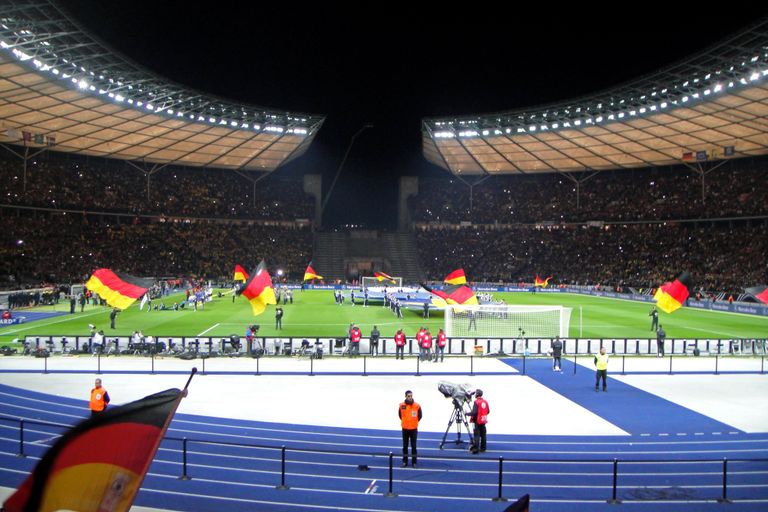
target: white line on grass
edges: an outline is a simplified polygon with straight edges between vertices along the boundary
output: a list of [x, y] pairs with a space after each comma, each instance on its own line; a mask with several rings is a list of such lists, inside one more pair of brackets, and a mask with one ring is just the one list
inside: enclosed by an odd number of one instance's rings
[[202, 336], [221, 325], [219, 322], [208, 329], [207, 329], [196, 336]]
[[39, 322], [43, 322], [43, 320], [35, 321], [30, 322], [34, 324], [20, 329], [16, 329], [11, 331], [0, 331], [0, 335], [6, 335], [26, 331], [37, 328], [43, 326], [47, 326], [69, 321], [73, 320], [75, 318], [80, 318], [93, 316], [99, 314], [104, 314], [106, 310], [97, 311], [86, 314], [82, 313], [74, 318], [68, 314], [66, 318], [58, 320], [45, 323], [37, 323]]

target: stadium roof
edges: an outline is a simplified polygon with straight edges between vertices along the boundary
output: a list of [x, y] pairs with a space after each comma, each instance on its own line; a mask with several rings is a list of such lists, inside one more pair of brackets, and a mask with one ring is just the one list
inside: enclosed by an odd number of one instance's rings
[[487, 175], [519, 173], [584, 171], [669, 165], [687, 161], [706, 161], [768, 154], [768, 20], [764, 20], [749, 29], [731, 37], [706, 51], [649, 76], [606, 91], [562, 103], [492, 114], [424, 119], [422, 123], [423, 152], [427, 160], [457, 175]]
[[162, 164], [171, 163], [180, 165], [270, 171], [304, 153], [324, 121], [322, 116], [284, 111], [228, 101], [178, 85], [156, 75], [117, 53], [84, 31], [50, 0], [22, 2], [11, 0], [0, 4], [0, 143], [21, 144], [34, 148], [49, 147], [57, 151]]

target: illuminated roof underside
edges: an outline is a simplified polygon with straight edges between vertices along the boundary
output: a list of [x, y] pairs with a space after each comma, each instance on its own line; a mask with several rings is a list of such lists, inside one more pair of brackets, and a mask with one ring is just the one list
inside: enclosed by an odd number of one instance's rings
[[27, 4], [11, 2], [0, 9], [0, 143], [21, 144], [35, 148], [47, 146], [52, 150], [151, 163], [267, 171], [271, 171], [305, 152], [324, 121], [320, 116], [288, 112], [231, 102], [189, 89], [154, 75], [104, 46], [83, 32], [52, 3]]
[[706, 161], [768, 154], [768, 22], [763, 22], [748, 31], [733, 37], [703, 54], [637, 82], [586, 98], [536, 109], [475, 116], [425, 119], [422, 123], [423, 153], [429, 161], [458, 175], [496, 174], [605, 170], [678, 164], [682, 161]]

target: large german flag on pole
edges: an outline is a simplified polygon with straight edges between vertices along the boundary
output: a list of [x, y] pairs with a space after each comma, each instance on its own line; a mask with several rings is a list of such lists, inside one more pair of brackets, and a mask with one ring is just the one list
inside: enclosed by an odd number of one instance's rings
[[658, 307], [667, 313], [671, 313], [682, 307], [689, 295], [690, 289], [693, 287], [691, 274], [687, 271], [682, 273], [674, 282], [668, 282], [658, 287], [653, 299], [657, 301]]
[[764, 285], [753, 286], [755, 287], [746, 288], [745, 292], [751, 295], [763, 303], [768, 304], [768, 286]]
[[394, 278], [385, 273], [381, 272], [374, 272], [374, 277], [376, 277], [379, 282], [381, 282], [385, 280], [389, 281], [394, 284], [397, 282]]
[[244, 285], [237, 292], [246, 297], [251, 305], [254, 316], [257, 316], [263, 313], [267, 304], [277, 304], [272, 282], [264, 261], [262, 260], [257, 268], [251, 275]]
[[31, 474], [3, 505], [5, 512], [72, 510], [82, 512], [120, 512], [129, 510], [153, 458], [182, 398], [186, 393], [186, 386], [183, 391], [170, 389], [122, 406], [109, 409], [100, 415], [87, 419], [62, 436], [44, 455]]
[[152, 284], [153, 280], [144, 278], [137, 278], [133, 276], [117, 274], [110, 270], [102, 268], [95, 271], [86, 283], [86, 288], [97, 294], [107, 302], [110, 306], [122, 309], [127, 309], [131, 304], [144, 295]]
[[235, 265], [233, 281], [239, 281], [243, 282], [248, 281], [249, 275], [241, 265], [237, 264]]
[[447, 305], [478, 305], [478, 301], [474, 292], [469, 286], [463, 285], [447, 285], [441, 290], [434, 289], [422, 283], [422, 287], [438, 298], [432, 300], [433, 305], [440, 307], [444, 307]]
[[313, 262], [310, 262], [305, 272], [303, 280], [305, 281], [317, 279], [323, 279], [323, 276], [318, 275], [313, 268], [312, 263]]
[[463, 269], [457, 269], [447, 275], [444, 279], [444, 283], [454, 285], [459, 285], [466, 284], [466, 278], [465, 273]]

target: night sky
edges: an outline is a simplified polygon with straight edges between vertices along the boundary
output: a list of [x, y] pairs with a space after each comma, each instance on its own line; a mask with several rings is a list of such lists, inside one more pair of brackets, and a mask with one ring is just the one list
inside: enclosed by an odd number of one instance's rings
[[486, 3], [427, 4], [359, 3], [342, 8], [318, 3], [309, 8], [298, 2], [210, 2], [208, 8], [194, 8], [191, 2], [69, 0], [62, 3], [76, 21], [115, 49], [154, 72], [186, 86], [233, 100], [275, 108], [326, 115], [326, 122], [306, 155], [276, 172], [288, 174], [321, 173], [327, 188], [353, 135], [367, 122], [375, 126], [358, 137], [331, 199], [324, 221], [325, 225], [362, 224], [372, 227], [395, 227], [397, 180], [400, 175], [439, 176], [446, 173], [430, 164], [422, 157], [420, 120], [424, 117], [494, 112], [561, 101], [599, 91], [645, 75], [702, 50], [768, 14], [768, 9], [754, 6], [729, 9], [722, 4], [715, 10], [675, 7], [665, 12], [653, 5], [635, 6], [637, 15], [609, 11], [567, 10], [547, 3], [537, 10], [521, 10], [513, 3], [516, 14], [506, 14]]

